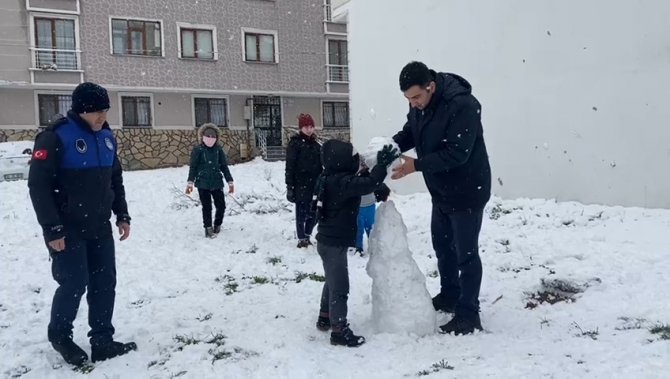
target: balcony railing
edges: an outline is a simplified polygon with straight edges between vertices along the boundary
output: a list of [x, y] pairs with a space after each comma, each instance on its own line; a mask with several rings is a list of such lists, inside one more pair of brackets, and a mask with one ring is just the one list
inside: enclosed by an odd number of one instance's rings
[[30, 49], [34, 57], [34, 69], [52, 71], [75, 70], [80, 70], [80, 50], [43, 48], [31, 47]]
[[328, 74], [328, 81], [333, 82], [348, 83], [349, 79], [348, 66], [346, 65], [335, 65], [327, 64]]
[[330, 3], [330, 1], [325, 1], [324, 4], [324, 21], [332, 22], [332, 7]]

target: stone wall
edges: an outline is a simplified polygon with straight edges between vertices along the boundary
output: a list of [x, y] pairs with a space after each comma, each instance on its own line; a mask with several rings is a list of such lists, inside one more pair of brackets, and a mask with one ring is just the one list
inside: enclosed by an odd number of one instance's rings
[[0, 142], [17, 141], [34, 141], [35, 137], [39, 131], [38, 129], [0, 129]]
[[[198, 143], [196, 130], [162, 130], [135, 128], [133, 129], [115, 129], [114, 133], [118, 142], [118, 151], [119, 157], [125, 170], [149, 169], [180, 166], [189, 164], [191, 151], [194, 145]], [[254, 156], [254, 138], [245, 131], [233, 131], [226, 129], [221, 129], [221, 136], [220, 141], [224, 147], [229, 163], [237, 163], [248, 160]], [[33, 140], [38, 132], [37, 129], [26, 130], [10, 129], [1, 129], [0, 134], [0, 142], [10, 141]], [[241, 145], [246, 145], [246, 158], [242, 158]]]
[[[165, 130], [133, 128], [114, 130], [119, 146], [119, 156], [124, 167], [129, 170], [159, 168], [189, 165], [192, 148], [198, 143], [197, 130]], [[251, 142], [253, 146], [254, 140], [247, 140], [247, 131], [233, 131], [226, 129], [221, 129], [220, 141], [224, 147], [229, 163], [238, 163], [244, 160], [248, 160], [250, 153], [248, 147]], [[243, 160], [240, 149], [242, 144], [247, 146], [247, 158]]]

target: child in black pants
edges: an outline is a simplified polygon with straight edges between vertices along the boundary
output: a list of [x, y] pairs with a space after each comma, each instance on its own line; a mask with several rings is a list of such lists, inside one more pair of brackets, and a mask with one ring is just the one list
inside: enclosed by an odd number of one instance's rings
[[324, 170], [315, 187], [317, 219], [318, 218], [317, 250], [323, 261], [325, 276], [325, 283], [322, 291], [320, 313], [317, 323], [318, 330], [326, 331], [332, 327], [330, 342], [334, 345], [343, 345], [356, 348], [365, 342], [365, 337], [354, 335], [347, 323], [347, 302], [349, 291], [349, 281], [347, 263], [347, 249], [354, 244], [357, 228], [357, 217], [362, 195], [372, 192], [381, 185], [386, 176], [388, 165], [398, 157], [398, 152], [390, 145], [385, 146], [378, 154], [377, 164], [370, 171], [370, 175], [364, 177], [355, 175], [359, 168], [359, 157], [350, 143], [334, 140], [329, 140], [323, 144], [321, 154]]
[[[205, 230], [205, 236], [211, 238], [217, 235], [220, 231], [225, 209], [225, 195], [223, 191], [224, 184], [223, 180], [224, 176], [229, 188], [228, 193], [234, 193], [233, 178], [229, 170], [225, 153], [218, 142], [219, 136], [219, 129], [215, 124], [204, 123], [197, 132], [201, 142], [192, 151], [186, 193], [190, 195], [195, 185], [198, 190], [199, 196], [202, 206], [203, 225]], [[215, 212], [214, 223], [212, 227], [212, 199], [214, 200]]]

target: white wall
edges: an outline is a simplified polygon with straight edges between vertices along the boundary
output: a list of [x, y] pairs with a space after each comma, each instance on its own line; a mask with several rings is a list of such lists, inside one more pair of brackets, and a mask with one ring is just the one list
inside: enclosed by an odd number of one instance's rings
[[[408, 106], [398, 87], [398, 73], [409, 60], [420, 60], [436, 70], [458, 73], [470, 81], [475, 95], [481, 100], [485, 137], [493, 169], [494, 193], [505, 198], [536, 197], [596, 203], [670, 208], [670, 20], [670, 2], [663, 0], [629, 1], [587, 0], [412, 0], [366, 0], [352, 2], [350, 13], [350, 56], [353, 141], [360, 150], [373, 136], [394, 134], [403, 124]], [[407, 183], [396, 183], [395, 189], [422, 189], [420, 174]]]

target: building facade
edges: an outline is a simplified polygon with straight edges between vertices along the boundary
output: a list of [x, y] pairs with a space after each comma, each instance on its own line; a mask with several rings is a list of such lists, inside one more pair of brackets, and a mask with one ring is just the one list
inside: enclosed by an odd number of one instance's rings
[[221, 127], [224, 145], [233, 162], [248, 159], [258, 154], [281, 154], [282, 146], [295, 128], [299, 113], [311, 113], [323, 137], [349, 138], [347, 25], [330, 21], [330, 2], [316, 3], [276, 0], [150, 0], [139, 2], [124, 0], [112, 2], [99, 0], [7, 0], [0, 15], [0, 44], [5, 45], [0, 54], [0, 140], [32, 139], [40, 126], [44, 127], [69, 108], [71, 91], [80, 82], [93, 81], [109, 89], [112, 106], [107, 117], [120, 142], [120, 153], [127, 168], [150, 168], [186, 164], [199, 125], [209, 121]]

